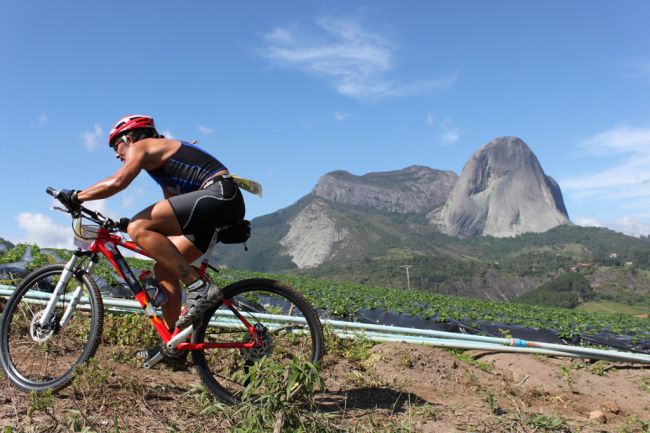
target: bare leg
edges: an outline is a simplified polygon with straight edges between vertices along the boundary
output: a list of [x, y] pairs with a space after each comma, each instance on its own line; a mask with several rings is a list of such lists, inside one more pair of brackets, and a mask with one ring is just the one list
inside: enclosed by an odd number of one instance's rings
[[[164, 267], [157, 262], [154, 266], [155, 275], [162, 288], [166, 293], [168, 297], [168, 301], [162, 306], [163, 316], [165, 322], [169, 328], [173, 328], [181, 312], [182, 298], [182, 290], [179, 280]], [[198, 249], [184, 236], [173, 236], [169, 238], [187, 262], [191, 263], [202, 256], [202, 252]]]
[[200, 278], [197, 272], [193, 269], [174, 243], [167, 236], [182, 236], [182, 231], [171, 206], [167, 200], [163, 200], [139, 212], [131, 221], [128, 227], [128, 233], [135, 243], [148, 252], [158, 265], [167, 270], [169, 276], [186, 284], [191, 284]]
[[[176, 246], [168, 237], [181, 235], [181, 229], [171, 206], [167, 200], [163, 200], [138, 213], [132, 220], [128, 227], [128, 233], [134, 241], [154, 258], [161, 268], [168, 272], [168, 278], [181, 281], [188, 286], [187, 312], [175, 322], [176, 327], [182, 329], [200, 320], [207, 309], [215, 305], [223, 296], [218, 286], [201, 280], [199, 275], [190, 265]], [[171, 318], [171, 306], [167, 317]]]

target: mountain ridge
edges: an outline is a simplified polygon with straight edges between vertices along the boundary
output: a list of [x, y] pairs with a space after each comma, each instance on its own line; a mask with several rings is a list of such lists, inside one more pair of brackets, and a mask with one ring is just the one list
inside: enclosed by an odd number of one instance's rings
[[400, 170], [395, 170], [384, 172], [373, 172], [358, 176], [342, 170], [333, 171], [322, 176], [313, 189], [311, 194], [329, 201], [357, 206], [362, 206], [399, 213], [416, 213], [428, 211], [445, 203], [458, 177], [454, 172], [433, 169], [429, 167], [418, 165], [412, 165]]
[[[582, 261], [604, 261], [614, 252], [650, 263], [640, 252], [649, 244], [606, 230], [572, 226], [557, 183], [543, 172], [538, 160], [524, 142], [514, 137], [503, 137], [488, 143], [472, 155], [481, 170], [472, 170], [461, 190], [461, 177], [452, 172], [416, 165], [397, 170], [356, 175], [340, 170], [324, 174], [310, 192], [288, 207], [252, 220], [253, 236], [248, 242], [249, 252], [226, 246], [218, 246], [216, 257], [223, 265], [265, 272], [287, 272], [354, 282], [367, 282], [399, 286], [405, 284], [403, 265], [413, 266], [411, 277], [414, 286], [429, 290], [492, 299], [513, 300], [556, 276], [558, 272]], [[527, 218], [531, 210], [523, 211], [515, 205], [531, 201], [534, 213], [544, 214], [535, 207], [537, 201], [544, 201], [547, 211], [560, 216], [544, 230], [507, 233], [507, 227], [495, 234], [485, 228], [491, 213], [499, 209], [496, 205], [465, 217], [469, 222], [484, 217], [481, 228], [466, 236], [451, 236], [432, 220], [432, 214], [441, 213], [459, 190], [468, 192], [464, 199], [473, 200], [472, 194], [485, 194], [485, 204], [491, 201], [485, 192], [499, 191], [514, 182], [525, 183], [520, 177], [528, 172], [533, 173], [523, 192], [533, 190], [530, 197], [514, 197], [510, 209], [519, 210], [519, 218]], [[520, 152], [517, 158], [508, 158], [509, 152]], [[507, 185], [493, 187], [495, 179]], [[516, 220], [514, 211], [505, 220]], [[495, 164], [485, 164], [485, 160], [497, 159]], [[517, 167], [506, 166], [511, 159]], [[521, 221], [514, 228], [526, 227]]]

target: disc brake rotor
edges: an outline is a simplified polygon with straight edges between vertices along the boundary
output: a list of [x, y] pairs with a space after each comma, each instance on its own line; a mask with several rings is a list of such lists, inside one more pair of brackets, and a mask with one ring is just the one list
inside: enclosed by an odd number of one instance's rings
[[30, 334], [33, 340], [40, 343], [44, 342], [51, 338], [54, 334], [56, 330], [56, 325], [57, 321], [56, 315], [53, 315], [51, 319], [49, 324], [45, 327], [41, 327], [40, 321], [43, 316], [45, 310], [42, 310], [35, 314], [31, 322], [30, 329]]
[[[254, 325], [258, 344], [249, 349], [241, 349], [240, 351], [246, 360], [254, 363], [272, 352], [275, 345], [273, 337], [264, 326], [258, 323]], [[244, 339], [245, 344], [246, 343], [253, 341], [253, 336], [249, 333]]]

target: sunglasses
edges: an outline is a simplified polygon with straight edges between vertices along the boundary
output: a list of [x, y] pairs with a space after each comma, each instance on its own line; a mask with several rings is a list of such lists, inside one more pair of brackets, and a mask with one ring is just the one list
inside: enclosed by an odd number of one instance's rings
[[126, 135], [125, 135], [114, 141], [110, 146], [116, 153], [120, 143], [123, 143], [128, 144], [128, 139]]

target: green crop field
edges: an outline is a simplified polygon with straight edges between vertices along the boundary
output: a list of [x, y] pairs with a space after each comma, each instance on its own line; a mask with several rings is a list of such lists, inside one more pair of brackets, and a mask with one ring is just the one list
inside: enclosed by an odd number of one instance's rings
[[590, 312], [603, 312], [607, 313], [633, 315], [641, 316], [642, 315], [650, 315], [650, 307], [640, 306], [633, 306], [622, 303], [610, 301], [594, 301], [585, 303], [577, 307], [580, 310]]
[[[592, 303], [581, 309], [554, 308], [514, 303], [496, 302], [472, 298], [443, 295], [425, 291], [386, 288], [369, 285], [345, 283], [328, 280], [282, 275], [271, 275], [238, 270], [224, 269], [216, 274], [210, 271], [216, 282], [223, 286], [244, 278], [263, 277], [281, 280], [300, 290], [317, 308], [328, 311], [332, 316], [343, 319], [350, 319], [361, 308], [407, 314], [434, 321], [444, 322], [451, 318], [469, 324], [478, 320], [552, 330], [558, 333], [561, 337], [568, 338], [582, 334], [606, 332], [631, 336], [635, 340], [648, 339], [650, 335], [650, 320], [634, 315], [641, 312], [633, 307], [625, 311], [620, 304], [602, 302]], [[103, 258], [93, 272], [104, 279], [110, 284], [118, 281], [117, 274]], [[53, 257], [44, 255], [37, 247], [32, 247], [33, 262], [28, 268], [54, 261]], [[152, 267], [152, 261], [127, 258], [131, 267], [137, 270]], [[59, 260], [69, 258], [70, 252], [56, 250]], [[20, 255], [11, 250], [0, 256], [0, 261], [10, 255], [14, 258]], [[20, 252], [24, 251], [24, 246], [17, 246]]]
[[650, 334], [650, 321], [631, 315], [536, 306], [522, 304], [490, 301], [470, 298], [442, 295], [421, 291], [410, 291], [356, 284], [352, 284], [280, 275], [269, 275], [233, 270], [224, 270], [215, 276], [218, 282], [225, 284], [244, 278], [259, 277], [267, 277], [282, 280], [302, 291], [316, 307], [326, 310], [335, 316], [344, 318], [350, 317], [359, 309], [364, 308], [404, 313], [423, 318], [443, 322], [450, 318], [468, 323], [479, 320], [554, 330], [561, 336], [568, 338], [585, 333], [609, 332], [628, 335], [638, 339], [647, 339]]

